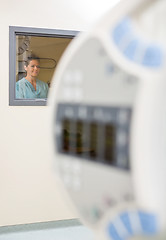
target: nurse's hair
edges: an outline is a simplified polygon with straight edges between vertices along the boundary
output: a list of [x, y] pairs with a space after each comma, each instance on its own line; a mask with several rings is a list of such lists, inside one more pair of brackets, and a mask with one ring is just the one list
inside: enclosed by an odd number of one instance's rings
[[29, 65], [30, 61], [35, 60], [37, 60], [40, 64], [40, 58], [37, 56], [33, 54], [32, 54], [26, 58], [24, 65], [27, 67]]

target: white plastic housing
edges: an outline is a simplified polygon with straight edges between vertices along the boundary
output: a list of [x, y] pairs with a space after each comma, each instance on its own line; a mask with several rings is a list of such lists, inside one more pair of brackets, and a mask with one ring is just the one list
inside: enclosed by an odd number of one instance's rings
[[[154, 4], [165, 6], [162, 1], [149, 1], [137, 0], [133, 1], [123, 0], [115, 8], [110, 10], [106, 15], [90, 32], [81, 34], [73, 41], [64, 54], [54, 76], [54, 82], [49, 101], [51, 105], [51, 130], [53, 134], [54, 155], [57, 171], [62, 181], [61, 186], [69, 197], [83, 222], [95, 230], [101, 238], [116, 239], [117, 233], [122, 240], [138, 234], [153, 234], [165, 228], [166, 224], [165, 203], [166, 197], [164, 177], [166, 165], [164, 161], [166, 154], [165, 145], [166, 135], [164, 99], [165, 81], [165, 45], [163, 39], [153, 39], [153, 30], [148, 34], [148, 29], [141, 32], [143, 22], [148, 22], [147, 15], [151, 18], [155, 9]], [[104, 136], [102, 131], [104, 124], [111, 123], [111, 127], [115, 127], [116, 143], [116, 159], [115, 164], [103, 164], [103, 159], [97, 161], [83, 155], [74, 154], [70, 151], [63, 150], [63, 125], [66, 118], [75, 129], [75, 122], [80, 121], [87, 124], [94, 122], [100, 127], [96, 153], [102, 156]], [[89, 133], [86, 127], [81, 133], [86, 138]], [[126, 166], [128, 160], [126, 156], [130, 159], [130, 167]], [[127, 217], [130, 227], [126, 223], [123, 217]], [[145, 219], [151, 228], [146, 228]], [[124, 144], [126, 149], [121, 153]]]

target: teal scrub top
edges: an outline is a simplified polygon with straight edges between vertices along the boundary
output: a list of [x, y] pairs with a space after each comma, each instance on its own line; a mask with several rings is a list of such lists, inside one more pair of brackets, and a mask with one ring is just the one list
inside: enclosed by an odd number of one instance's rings
[[44, 82], [37, 79], [36, 82], [36, 91], [33, 86], [29, 81], [24, 78], [23, 78], [17, 82], [16, 85], [16, 98], [23, 99], [21, 98], [30, 99], [43, 98], [47, 98], [48, 92], [48, 85]]

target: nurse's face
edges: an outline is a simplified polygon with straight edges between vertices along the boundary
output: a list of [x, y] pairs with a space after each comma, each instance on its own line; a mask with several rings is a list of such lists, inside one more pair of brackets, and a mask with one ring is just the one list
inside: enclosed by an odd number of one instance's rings
[[27, 73], [27, 77], [32, 77], [36, 78], [38, 75], [40, 71], [40, 64], [38, 60], [32, 60], [28, 63], [30, 64], [26, 67], [27, 66], [24, 67]]

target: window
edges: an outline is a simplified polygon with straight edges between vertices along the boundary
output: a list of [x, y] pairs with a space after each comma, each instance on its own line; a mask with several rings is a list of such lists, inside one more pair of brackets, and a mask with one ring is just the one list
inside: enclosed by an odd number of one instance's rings
[[53, 74], [60, 59], [64, 51], [73, 38], [78, 34], [78, 31], [62, 30], [48, 29], [36, 28], [20, 27], [10, 26], [9, 29], [9, 105], [14, 106], [35, 106], [39, 106], [46, 105], [47, 101], [47, 96], [49, 89], [51, 85], [51, 81]]

